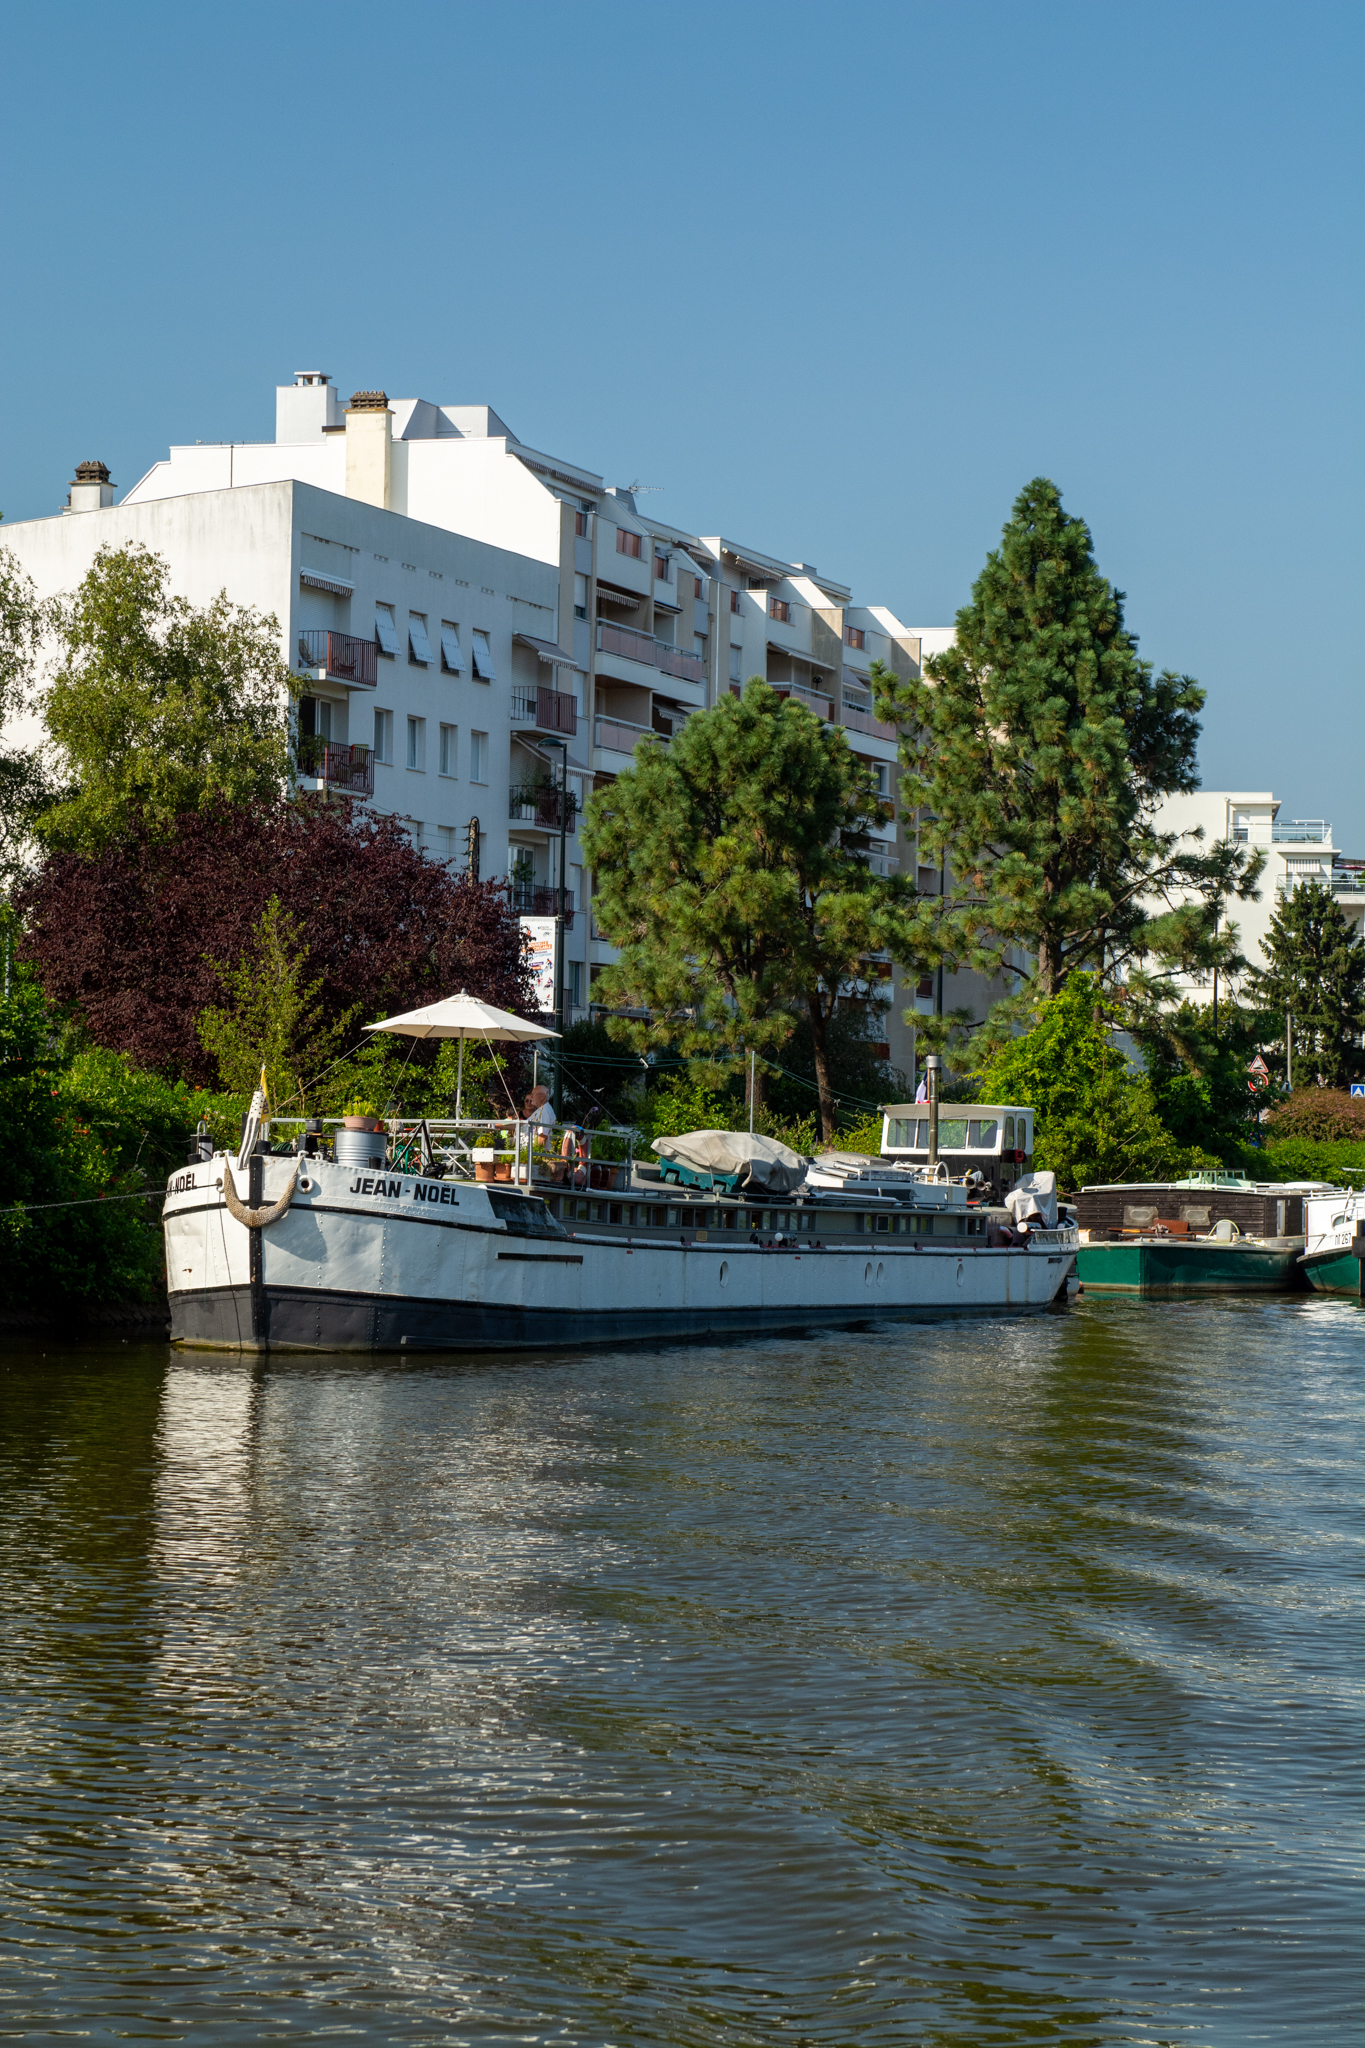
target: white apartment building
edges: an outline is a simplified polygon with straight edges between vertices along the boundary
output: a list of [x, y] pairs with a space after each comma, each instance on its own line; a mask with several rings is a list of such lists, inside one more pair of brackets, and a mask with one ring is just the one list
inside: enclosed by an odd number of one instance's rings
[[[1266, 965], [1264, 944], [1273, 916], [1287, 895], [1307, 881], [1329, 884], [1359, 937], [1365, 927], [1365, 863], [1347, 858], [1335, 845], [1332, 825], [1324, 819], [1287, 819], [1281, 815], [1281, 802], [1272, 793], [1200, 790], [1187, 794], [1175, 794], [1164, 799], [1156, 814], [1157, 829], [1188, 834], [1202, 828], [1204, 845], [1226, 840], [1264, 850], [1267, 859], [1256, 899], [1230, 905], [1230, 916], [1238, 927], [1242, 952], [1253, 968]], [[1182, 976], [1175, 983], [1180, 992], [1207, 1001], [1212, 977]]]
[[[309, 370], [277, 390], [274, 442], [177, 445], [114, 505], [106, 471], [83, 464], [65, 516], [6, 526], [1, 536], [45, 593], [74, 587], [99, 546], [140, 540], [168, 560], [175, 589], [203, 604], [220, 591], [279, 618], [283, 654], [307, 679], [301, 722], [305, 741], [330, 777], [405, 819], [424, 847], [464, 866], [472, 820], [477, 820], [481, 872], [511, 877], [521, 909], [549, 914], [558, 898], [559, 800], [543, 792], [563, 761], [575, 806], [625, 767], [643, 735], [667, 740], [687, 717], [757, 674], [840, 726], [895, 799], [895, 733], [874, 716], [868, 677], [872, 661], [912, 674], [930, 646], [884, 607], [854, 605], [849, 585], [728, 538], [683, 533], [642, 509], [631, 492], [578, 465], [524, 446], [492, 409], [359, 392], [345, 405], [326, 374]], [[576, 916], [565, 946], [566, 1013], [588, 1013], [593, 973], [614, 956], [593, 930], [576, 834], [568, 832], [566, 880]], [[933, 994], [895, 985], [884, 961], [890, 1056], [908, 1069], [914, 1050], [901, 1010], [934, 1008]], [[915, 862], [914, 825], [901, 818], [868, 841], [868, 856], [879, 869]]]

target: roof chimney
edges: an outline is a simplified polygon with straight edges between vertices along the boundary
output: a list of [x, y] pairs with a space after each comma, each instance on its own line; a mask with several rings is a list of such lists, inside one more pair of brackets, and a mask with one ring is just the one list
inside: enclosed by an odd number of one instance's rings
[[111, 507], [113, 500], [113, 488], [108, 467], [100, 460], [84, 460], [77, 465], [75, 478], [70, 485], [68, 498], [64, 511], [70, 513], [83, 512]]
[[327, 430], [341, 431], [343, 424], [341, 402], [328, 374], [318, 370], [295, 371], [293, 385], [276, 387], [276, 444], [318, 441]]
[[355, 392], [345, 414], [346, 444], [346, 496], [384, 508], [390, 508], [392, 472], [391, 416], [384, 391], [368, 390]]

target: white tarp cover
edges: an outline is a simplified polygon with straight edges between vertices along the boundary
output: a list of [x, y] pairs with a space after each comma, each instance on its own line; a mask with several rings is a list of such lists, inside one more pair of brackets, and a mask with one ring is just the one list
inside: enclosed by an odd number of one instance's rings
[[1035, 1219], [1045, 1228], [1056, 1229], [1057, 1223], [1056, 1175], [1050, 1171], [1037, 1171], [1023, 1176], [1005, 1196], [1004, 1201], [1016, 1224]]
[[785, 1193], [797, 1187], [806, 1175], [807, 1160], [786, 1146], [766, 1136], [719, 1130], [701, 1130], [674, 1137], [652, 1140], [652, 1149], [665, 1160], [676, 1160], [694, 1171], [726, 1174], [740, 1173], [740, 1186], [760, 1187], [776, 1194]]

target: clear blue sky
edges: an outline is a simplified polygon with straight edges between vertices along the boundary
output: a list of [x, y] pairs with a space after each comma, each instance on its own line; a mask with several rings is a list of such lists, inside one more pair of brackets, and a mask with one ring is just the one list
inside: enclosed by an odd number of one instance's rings
[[1147, 657], [1199, 677], [1209, 691], [1201, 760], [1206, 785], [1274, 788], [1290, 814], [1329, 815], [1350, 852], [1365, 855], [1361, 642], [1360, 5], [951, 3], [641, 7], [537, 4], [199, 8], [54, 4], [8, 14], [4, 71], [6, 389], [0, 444], [0, 504], [11, 519], [56, 509], [78, 458], [103, 456], [125, 489], [175, 440], [271, 437], [273, 386], [304, 366], [330, 370], [341, 385], [494, 405], [523, 439], [624, 481], [665, 486], [649, 503], [671, 521], [814, 562], [916, 625], [950, 620], [1024, 481], [1045, 472], [1089, 523]]

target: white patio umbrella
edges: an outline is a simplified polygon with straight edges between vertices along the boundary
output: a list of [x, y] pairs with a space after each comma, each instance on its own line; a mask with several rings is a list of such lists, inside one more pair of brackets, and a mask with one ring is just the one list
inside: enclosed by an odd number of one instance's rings
[[456, 1119], [461, 1114], [463, 1047], [465, 1039], [498, 1040], [519, 1042], [558, 1038], [561, 1034], [486, 1003], [463, 992], [436, 1003], [365, 1026], [366, 1031], [387, 1031], [420, 1039], [453, 1038], [459, 1041], [457, 1076]]

